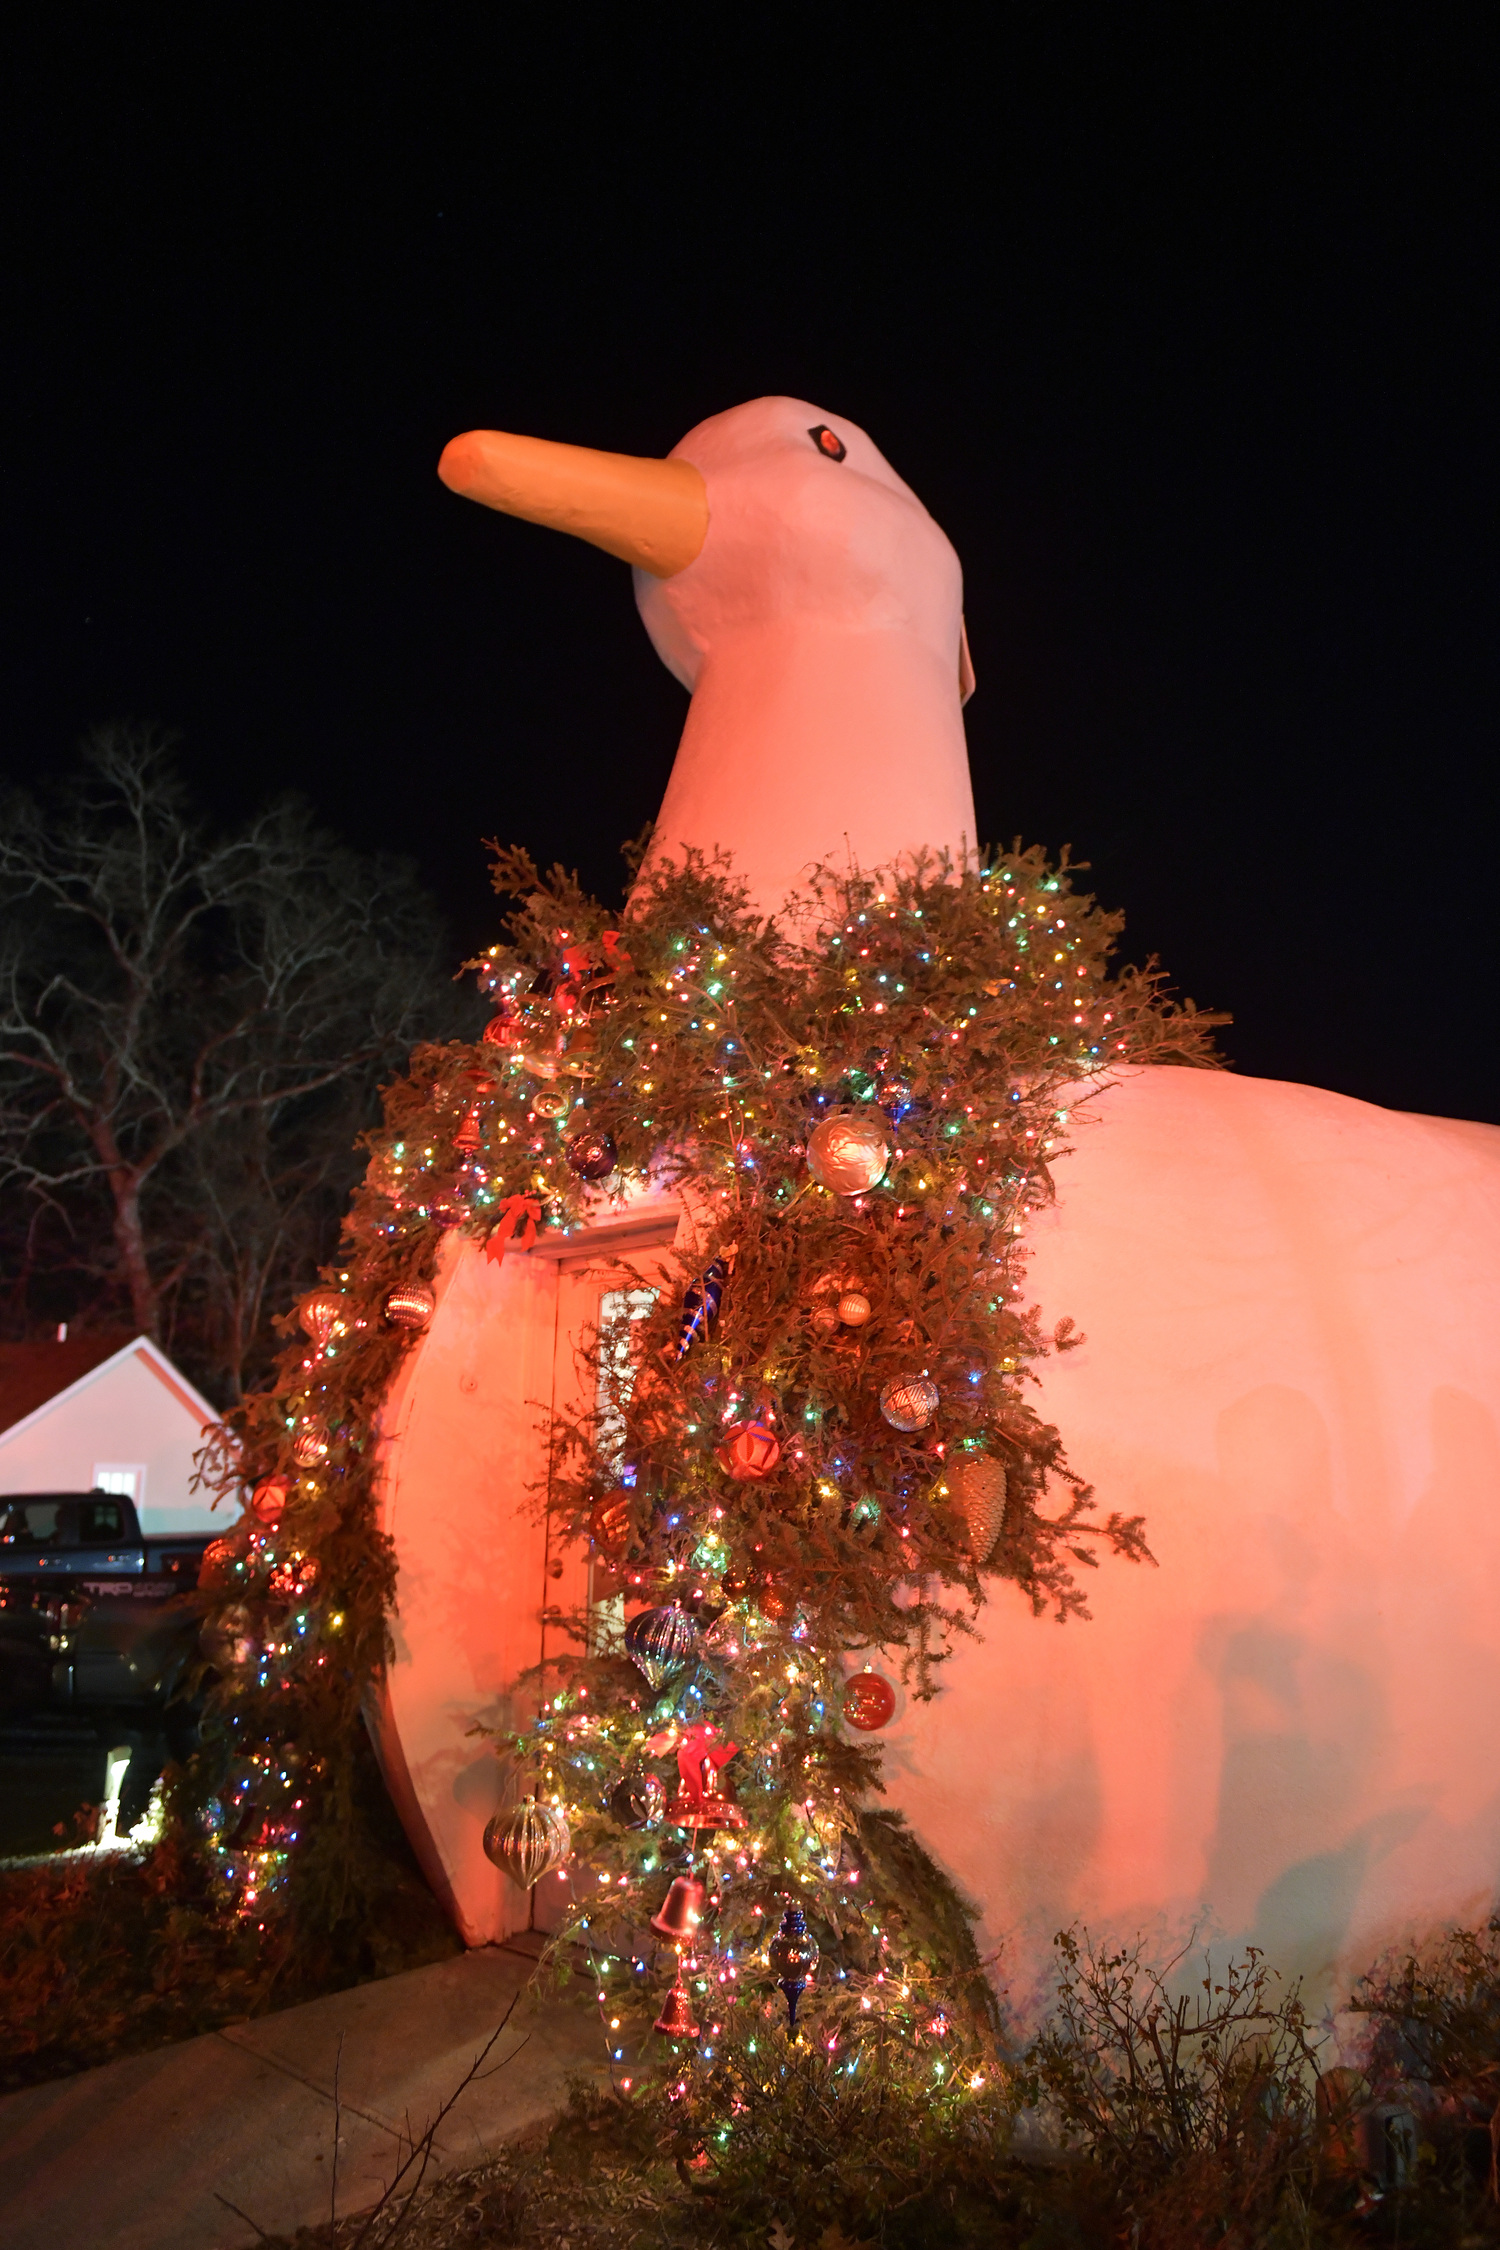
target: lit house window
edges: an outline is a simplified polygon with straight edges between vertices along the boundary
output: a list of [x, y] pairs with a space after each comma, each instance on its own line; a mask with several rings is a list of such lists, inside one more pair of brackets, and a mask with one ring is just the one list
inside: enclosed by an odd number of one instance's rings
[[146, 1477], [145, 1464], [104, 1463], [95, 1465], [93, 1473], [93, 1486], [104, 1492], [128, 1498], [139, 1508], [143, 1500]]

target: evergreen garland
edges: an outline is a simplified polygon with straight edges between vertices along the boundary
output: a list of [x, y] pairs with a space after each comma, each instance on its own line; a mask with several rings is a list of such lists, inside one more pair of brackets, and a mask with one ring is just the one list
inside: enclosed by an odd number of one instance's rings
[[[553, 1420], [546, 1506], [559, 1533], [592, 1546], [594, 1596], [539, 1686], [536, 1727], [506, 1744], [516, 1788], [571, 1828], [570, 1903], [553, 1953], [560, 1972], [586, 1957], [614, 2055], [654, 2055], [679, 2099], [724, 2131], [786, 2032], [766, 1946], [793, 1907], [821, 1955], [803, 2009], [822, 2047], [857, 2068], [921, 2070], [944, 2101], [983, 2081], [993, 2009], [962, 1902], [894, 1815], [877, 1809], [879, 1747], [844, 1724], [847, 1671], [883, 1663], [923, 1697], [956, 1634], [973, 1632], [990, 1577], [1014, 1579], [1039, 1614], [1086, 1615], [1076, 1567], [1147, 1554], [1141, 1519], [1095, 1515], [1092, 1497], [1026, 1394], [1037, 1359], [1074, 1339], [1026, 1302], [1023, 1237], [1090, 1088], [1124, 1065], [1209, 1062], [1212, 1018], [1166, 1000], [1155, 968], [1108, 970], [1120, 923], [1072, 889], [1072, 869], [1019, 848], [978, 866], [927, 860], [882, 876], [819, 872], [792, 919], [758, 917], [722, 859], [647, 871], [618, 926], [559, 869], [543, 879], [524, 852], [496, 849], [496, 888], [518, 900], [507, 937], [476, 964], [497, 1016], [480, 1043], [420, 1049], [387, 1100], [312, 1342], [292, 1334], [275, 1388], [236, 1411], [211, 1472], [223, 1483], [283, 1478], [280, 1521], [247, 1517], [211, 1557], [203, 1603], [218, 1680], [203, 1816], [225, 1891], [243, 1914], [287, 1922], [308, 1943], [360, 1908], [365, 1884], [347, 1774], [362, 1698], [386, 1657], [396, 1575], [374, 1509], [378, 1410], [411, 1337], [384, 1316], [392, 1289], [430, 1282], [444, 1232], [460, 1229], [496, 1254], [523, 1252], [536, 1228], [577, 1229], [632, 1181], [677, 1189], [692, 1237], [680, 1295], [640, 1274], [642, 1317], [584, 1339], [593, 1409]], [[890, 1151], [863, 1194], [819, 1185], [816, 1130], [838, 1116]], [[674, 1951], [649, 1926], [676, 1875], [704, 1882], [704, 1925]], [[658, 1808], [713, 1798], [714, 1765], [732, 1743], [721, 1786], [739, 1810], [697, 1833]], [[1004, 1508], [981, 1539], [961, 1503], [969, 1463], [983, 1463]], [[678, 1980], [698, 2033], [650, 2038], [665, 1986]], [[937, 1411], [919, 1428], [891, 1393], [932, 1384]], [[645, 1646], [625, 1612], [659, 1612]]]

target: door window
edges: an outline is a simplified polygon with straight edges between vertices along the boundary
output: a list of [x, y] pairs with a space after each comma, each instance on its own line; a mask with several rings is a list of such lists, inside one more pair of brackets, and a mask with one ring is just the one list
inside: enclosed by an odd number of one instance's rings
[[623, 1409], [629, 1402], [635, 1375], [632, 1325], [649, 1315], [658, 1294], [646, 1286], [606, 1289], [600, 1297], [598, 1314], [600, 1338], [596, 1403], [600, 1420], [601, 1451], [616, 1475], [626, 1467], [623, 1458], [624, 1428]]

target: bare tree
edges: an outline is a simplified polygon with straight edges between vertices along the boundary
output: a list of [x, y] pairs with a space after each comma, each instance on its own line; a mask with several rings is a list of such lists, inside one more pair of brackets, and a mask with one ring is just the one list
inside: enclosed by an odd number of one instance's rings
[[298, 800], [277, 802], [228, 835], [214, 835], [191, 807], [166, 743], [149, 729], [100, 729], [51, 803], [17, 792], [0, 813], [0, 1186], [24, 1189], [30, 1208], [22, 1258], [39, 1263], [39, 1240], [114, 1293], [138, 1329], [182, 1348], [235, 1393], [274, 1291], [326, 1250], [352, 1173], [350, 1146], [382, 1079], [418, 1037], [443, 1037], [462, 1028], [438, 915], [404, 863], [360, 857], [321, 831]]

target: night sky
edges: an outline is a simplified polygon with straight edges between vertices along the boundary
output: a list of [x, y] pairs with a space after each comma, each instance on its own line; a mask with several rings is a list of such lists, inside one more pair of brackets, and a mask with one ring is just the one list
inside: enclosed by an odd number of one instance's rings
[[685, 706], [637, 623], [626, 569], [598, 552], [459, 502], [434, 477], [443, 442], [475, 424], [654, 454], [707, 414], [765, 392], [792, 392], [864, 425], [959, 548], [979, 691], [967, 714], [982, 836], [1073, 845], [1137, 954], [1160, 953], [1179, 988], [1237, 1018], [1224, 1043], [1236, 1066], [1408, 1109], [1500, 1120], [1494, 1005], [1495, 414], [1494, 13], [1477, 9], [1115, 9], [1050, 6], [933, 17], [745, 11], [51, 10], [6, 62], [0, 766], [24, 780], [64, 760], [88, 725], [123, 716], [178, 729], [194, 784], [225, 815], [295, 785], [353, 842], [412, 852], [453, 918], [455, 955], [496, 934], [481, 839], [517, 840], [618, 896], [618, 845], [655, 813]]

